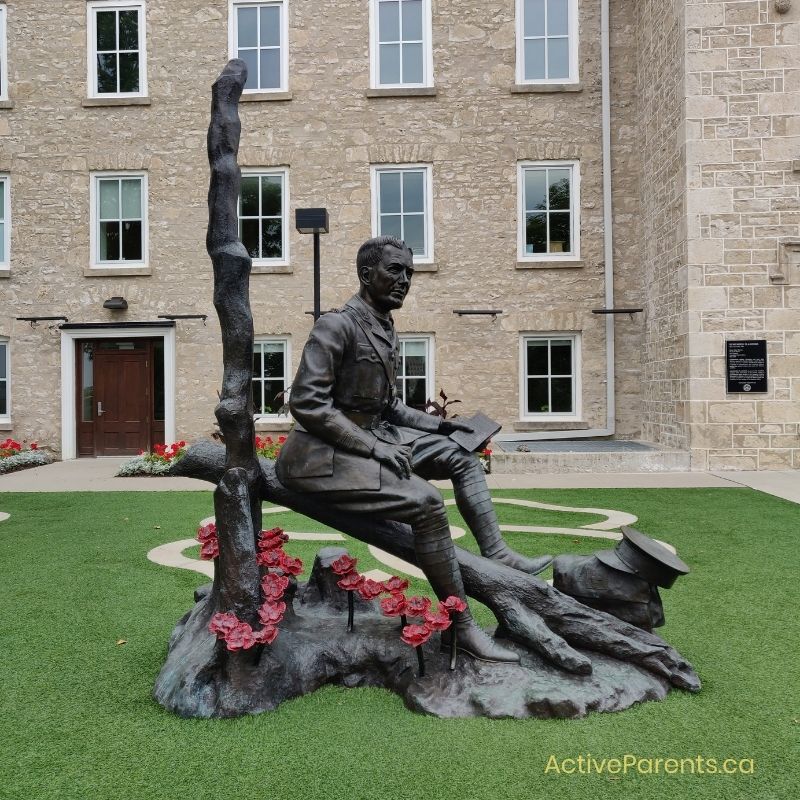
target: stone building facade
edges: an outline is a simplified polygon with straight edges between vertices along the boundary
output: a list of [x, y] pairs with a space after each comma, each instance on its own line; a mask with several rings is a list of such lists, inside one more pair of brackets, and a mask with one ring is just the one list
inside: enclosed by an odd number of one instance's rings
[[[799, 2], [781, 15], [771, 1], [710, 3], [603, 0], [490, 0], [481, 4], [439, 0], [328, 0], [319, 4], [225, 0], [28, 0], [1, 4], [0, 165], [6, 245], [0, 269], [0, 360], [6, 356], [5, 411], [0, 403], [0, 433], [40, 441], [70, 457], [128, 451], [165, 439], [195, 439], [210, 434], [221, 369], [220, 336], [211, 301], [212, 275], [204, 246], [208, 171], [205, 150], [210, 85], [229, 56], [248, 58], [260, 80], [243, 96], [240, 163], [254, 193], [243, 204], [243, 231], [258, 251], [251, 282], [255, 331], [263, 359], [255, 377], [262, 406], [259, 429], [285, 431], [289, 421], [276, 414], [275, 390], [289, 383], [312, 322], [311, 240], [293, 230], [295, 208], [326, 206], [331, 230], [322, 240], [322, 308], [340, 306], [355, 288], [354, 257], [360, 241], [398, 225], [417, 244], [415, 285], [396, 321], [406, 343], [403, 385], [415, 399], [444, 390], [465, 413], [482, 408], [504, 424], [504, 433], [522, 437], [581, 436], [640, 439], [691, 453], [694, 469], [800, 467], [800, 276], [792, 241], [800, 239], [797, 109]], [[766, 338], [769, 352], [769, 392], [748, 397], [724, 391], [724, 341]], [[644, 309], [642, 313], [598, 314], [610, 309]], [[111, 298], [124, 298], [126, 308], [105, 308]], [[65, 317], [31, 323], [18, 318]]]

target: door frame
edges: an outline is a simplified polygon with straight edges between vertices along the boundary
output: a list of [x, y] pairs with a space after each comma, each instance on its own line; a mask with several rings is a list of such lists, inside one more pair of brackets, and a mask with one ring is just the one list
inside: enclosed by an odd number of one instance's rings
[[61, 332], [61, 448], [63, 461], [77, 458], [77, 371], [76, 344], [78, 340], [99, 339], [162, 338], [164, 342], [164, 388], [165, 402], [164, 437], [166, 442], [173, 442], [176, 437], [175, 415], [176, 365], [176, 330], [173, 323], [138, 326], [122, 326], [112, 323], [113, 327], [101, 324], [62, 327]]

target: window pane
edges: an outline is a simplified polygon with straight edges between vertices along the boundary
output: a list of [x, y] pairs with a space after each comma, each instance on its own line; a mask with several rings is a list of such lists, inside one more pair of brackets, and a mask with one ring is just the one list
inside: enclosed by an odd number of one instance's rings
[[264, 353], [264, 376], [270, 378], [284, 378], [284, 356], [282, 347], [276, 346], [280, 349], [275, 349], [276, 345], [267, 345], [267, 352]]
[[164, 421], [165, 417], [165, 392], [164, 369], [164, 343], [163, 339], [158, 339], [154, 341], [153, 350], [153, 357], [154, 365], [153, 369], [154, 381], [154, 420], [159, 421]]
[[570, 206], [570, 170], [566, 169], [550, 169], [548, 172], [549, 186], [549, 208], [552, 210], [569, 210]]
[[526, 222], [526, 253], [543, 253], [547, 252], [547, 223], [545, 214], [528, 214]]
[[5, 382], [0, 383], [0, 415], [8, 415], [7, 390], [7, 386]]
[[426, 256], [426, 249], [424, 225], [424, 215], [413, 215], [404, 215], [404, 228], [403, 237], [407, 246], [418, 256]]
[[244, 88], [250, 90], [254, 90], [258, 89], [259, 74], [258, 65], [258, 51], [253, 49], [248, 50], [239, 50], [238, 57], [246, 63], [248, 77]]
[[100, 220], [117, 220], [120, 218], [119, 197], [119, 180], [99, 180], [100, 209]]
[[572, 375], [572, 344], [571, 340], [551, 340], [551, 375]]
[[[403, 354], [406, 358], [415, 357], [425, 357], [427, 350], [426, 343], [421, 341], [405, 341], [402, 343], [403, 349]], [[422, 373], [413, 373], [416, 374], [424, 374]], [[405, 374], [413, 374], [407, 372]]]
[[422, 0], [405, 0], [402, 5], [402, 39], [405, 41], [422, 40], [423, 34]]
[[546, 340], [535, 340], [527, 342], [527, 374], [531, 376], [543, 376], [548, 375], [548, 344]]
[[116, 11], [98, 11], [96, 15], [97, 49], [98, 52], [116, 50]]
[[258, 219], [243, 219], [241, 222], [241, 239], [243, 244], [251, 258], [260, 258], [259, 242], [260, 236], [260, 227]]
[[403, 173], [403, 212], [424, 212], [424, 173], [420, 171], [417, 172], [409, 172]]
[[572, 382], [572, 378], [553, 378], [551, 382], [552, 402], [552, 406], [551, 411], [555, 413], [570, 413], [573, 411]]
[[568, 31], [568, 0], [547, 0], [547, 32], [549, 36], [558, 35], [567, 35]]
[[545, 39], [533, 39], [524, 41], [524, 76], [526, 80], [533, 80], [545, 78]]
[[407, 356], [405, 360], [405, 374], [408, 376], [425, 376], [425, 358], [423, 354], [422, 356]]
[[380, 226], [379, 235], [392, 236], [399, 239], [402, 239], [401, 225], [401, 219], [400, 215], [380, 215]]
[[569, 50], [567, 38], [548, 39], [548, 78], [552, 79], [569, 78]]
[[568, 253], [572, 251], [571, 244], [570, 219], [569, 213], [560, 212], [550, 214], [550, 243], [549, 252], [557, 253], [560, 252]]
[[258, 378], [262, 377], [262, 369], [263, 347], [264, 346], [257, 343], [254, 345], [253, 358], [253, 377]]
[[378, 6], [379, 18], [379, 42], [396, 41], [400, 40], [399, 2], [379, 2]]
[[264, 412], [276, 414], [283, 404], [283, 399], [281, 396], [284, 391], [284, 385], [283, 381], [269, 380], [271, 381], [264, 381]]
[[278, 176], [261, 177], [261, 185], [262, 205], [261, 212], [263, 216], [280, 216], [282, 209], [281, 197], [282, 183], [282, 178]]
[[98, 54], [97, 59], [97, 89], [98, 93], [117, 93], [117, 54]]
[[119, 50], [139, 50], [139, 23], [138, 19], [139, 15], [137, 10], [127, 10], [119, 12]]
[[281, 76], [280, 53], [279, 49], [261, 50], [261, 63], [259, 88], [264, 89], [271, 89], [280, 88], [281, 84]]
[[253, 381], [252, 385], [253, 395], [253, 404], [255, 413], [260, 414], [265, 412], [263, 405], [263, 389], [261, 381]]
[[100, 261], [118, 261], [120, 258], [120, 222], [101, 222], [100, 227]]
[[424, 379], [411, 379], [406, 381], [406, 397], [405, 402], [408, 406], [422, 410], [424, 409], [427, 401], [426, 382]]
[[278, 219], [261, 220], [261, 258], [282, 258], [282, 222]]
[[274, 46], [276, 47], [280, 45], [280, 7], [276, 5], [263, 7], [260, 10], [260, 42], [261, 46]]
[[530, 378], [528, 381], [527, 413], [546, 413], [550, 411], [548, 392], [548, 380], [545, 378]]
[[0, 263], [6, 262], [5, 245], [5, 223], [0, 222]]
[[6, 185], [5, 181], [0, 181], [0, 220], [5, 220], [5, 199]]
[[524, 36], [540, 36], [544, 35], [545, 29], [544, 6], [544, 0], [525, 0], [524, 7]]
[[395, 172], [381, 172], [379, 175], [379, 194], [380, 204], [379, 209], [382, 214], [388, 214], [399, 213], [401, 210], [401, 183], [402, 177], [401, 173]]
[[251, 7], [237, 9], [237, 48], [256, 47], [258, 43], [258, 20], [257, 16], [258, 12], [257, 8]]
[[140, 90], [139, 77], [139, 57], [138, 53], [122, 53], [119, 57], [120, 83], [119, 92], [137, 92]]
[[5, 380], [7, 377], [7, 345], [3, 343], [0, 343], [0, 380]]
[[82, 385], [81, 389], [82, 421], [90, 423], [93, 419], [93, 354], [91, 345], [84, 345], [82, 348], [82, 362], [81, 369]]
[[124, 179], [122, 182], [122, 219], [142, 219], [142, 182], [138, 179]]
[[398, 84], [401, 82], [400, 77], [400, 45], [391, 44], [389, 45], [380, 45], [379, 52], [380, 67], [379, 72], [379, 80], [381, 84]]
[[245, 217], [258, 216], [259, 212], [259, 176], [243, 176], [241, 182], [241, 195], [240, 214]]
[[142, 239], [142, 223], [138, 221], [122, 222], [122, 260], [141, 261], [143, 256]]
[[402, 80], [403, 83], [423, 83], [423, 48], [421, 43], [401, 45], [403, 49]]
[[546, 171], [542, 169], [526, 169], [524, 172], [525, 190], [525, 211], [546, 210], [547, 193], [546, 188]]

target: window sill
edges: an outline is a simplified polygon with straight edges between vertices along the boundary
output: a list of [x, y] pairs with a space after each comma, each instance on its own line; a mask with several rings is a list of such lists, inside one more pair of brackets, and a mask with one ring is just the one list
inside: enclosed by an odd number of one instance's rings
[[6, 99], [7, 100], [0, 100], [0, 109], [5, 109], [9, 110], [14, 108], [14, 102], [10, 100]]
[[84, 268], [84, 277], [98, 277], [102, 278], [109, 277], [142, 276], [148, 276], [152, 275], [152, 271], [148, 265], [132, 267], [88, 267]]
[[6, 419], [4, 420], [0, 420], [0, 431], [9, 431], [13, 430], [13, 425], [10, 419]]
[[240, 99], [241, 103], [254, 102], [287, 101], [292, 100], [293, 96], [291, 91], [278, 91], [274, 92], [261, 92], [243, 93]]
[[518, 421], [513, 424], [513, 430], [521, 432], [551, 431], [562, 430], [588, 430], [590, 426], [585, 422], [578, 420], [539, 420], [527, 419]]
[[0, 279], [5, 279], [10, 278], [11, 274], [11, 270], [9, 268], [1, 267], [0, 268]]
[[99, 107], [113, 107], [136, 106], [151, 106], [151, 99], [148, 97], [129, 97], [87, 98], [82, 99], [82, 105], [84, 108]]
[[288, 264], [253, 264], [251, 270], [251, 274], [293, 274], [293, 267]]
[[513, 94], [540, 94], [542, 93], [583, 92], [583, 84], [579, 82], [574, 83], [557, 83], [547, 84], [543, 83], [539, 84], [535, 83], [529, 84], [514, 84], [509, 91]]
[[577, 269], [582, 268], [586, 265], [583, 260], [567, 260], [529, 261], [516, 261], [516, 269], [522, 270], [527, 269]]
[[437, 95], [437, 91], [435, 87], [392, 87], [388, 88], [371, 88], [365, 91], [365, 96], [369, 98], [394, 97], [432, 97]]
[[415, 263], [413, 266], [415, 273], [424, 272], [438, 272], [439, 270], [437, 263], [423, 263], [419, 264]]
[[291, 430], [294, 424], [292, 420], [288, 420], [284, 421], [267, 419], [261, 419], [255, 418], [255, 428], [256, 432], [287, 432]]

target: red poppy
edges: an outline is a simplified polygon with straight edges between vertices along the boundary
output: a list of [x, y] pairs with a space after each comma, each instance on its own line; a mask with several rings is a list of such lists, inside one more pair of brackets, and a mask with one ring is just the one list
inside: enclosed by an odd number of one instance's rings
[[303, 570], [303, 563], [301, 559], [288, 556], [282, 551], [271, 551], [274, 552], [280, 552], [280, 557], [279, 566], [284, 572], [294, 575], [299, 575]]
[[394, 594], [388, 597], [384, 598], [380, 601], [381, 610], [383, 614], [390, 617], [400, 616], [406, 613], [406, 597], [402, 594]]
[[208, 541], [217, 536], [216, 526], [214, 522], [210, 522], [205, 525], [198, 528], [197, 537], [198, 541], [203, 542]]
[[259, 566], [272, 567], [276, 568], [281, 566], [281, 561], [284, 554], [282, 550], [278, 549], [270, 549], [258, 553], [256, 557], [256, 561]]
[[276, 602], [266, 601], [259, 607], [259, 618], [264, 625], [276, 625], [282, 621], [286, 610], [286, 602]]
[[285, 443], [287, 439], [287, 437], [285, 436], [279, 436], [278, 438], [278, 442], [281, 444]]
[[238, 625], [239, 621], [235, 614], [231, 613], [216, 612], [212, 617], [209, 626], [209, 630], [213, 633], [224, 637], [226, 633]]
[[426, 643], [432, 634], [432, 629], [427, 625], [408, 625], [403, 628], [401, 637], [404, 642], [414, 647], [418, 647]]
[[267, 624], [260, 630], [254, 633], [254, 640], [256, 644], [272, 644], [278, 635], [278, 628], [273, 625]]
[[384, 591], [382, 583], [366, 577], [358, 589], [359, 595], [365, 600], [370, 601], [380, 596]]
[[226, 633], [225, 638], [227, 649], [232, 652], [249, 649], [255, 645], [256, 641], [252, 627], [247, 622], [239, 621], [237, 625]]
[[31, 450], [37, 450], [38, 448], [38, 443], [36, 442], [31, 442], [30, 447]]
[[342, 589], [346, 591], [354, 591], [358, 589], [364, 581], [364, 577], [354, 572], [348, 574], [336, 583]]
[[354, 570], [358, 560], [345, 554], [332, 562], [331, 568], [334, 573], [338, 575], [346, 575]]
[[402, 579], [396, 576], [392, 576], [389, 580], [383, 582], [384, 590], [393, 594], [402, 593], [409, 587], [409, 581], [405, 579]]
[[261, 587], [263, 595], [266, 600], [271, 600], [276, 601], [282, 598], [289, 584], [289, 580], [286, 576], [278, 575], [274, 573], [269, 573], [264, 575], [261, 581]]
[[439, 603], [439, 612], [448, 614], [464, 612], [467, 608], [467, 603], [462, 599], [455, 596], [450, 596]]
[[178, 447], [181, 449], [186, 447], [186, 442], [182, 440], [178, 443]]
[[407, 599], [407, 614], [411, 616], [422, 616], [431, 610], [431, 600], [427, 598], [419, 596], [413, 596]]
[[206, 560], [212, 560], [219, 556], [219, 544], [218, 540], [215, 536], [213, 539], [203, 542], [201, 546], [200, 555], [201, 559]]
[[451, 623], [449, 616], [445, 613], [434, 613], [430, 612], [424, 615], [425, 624], [427, 624], [432, 630], [437, 631], [445, 630], [450, 627]]

